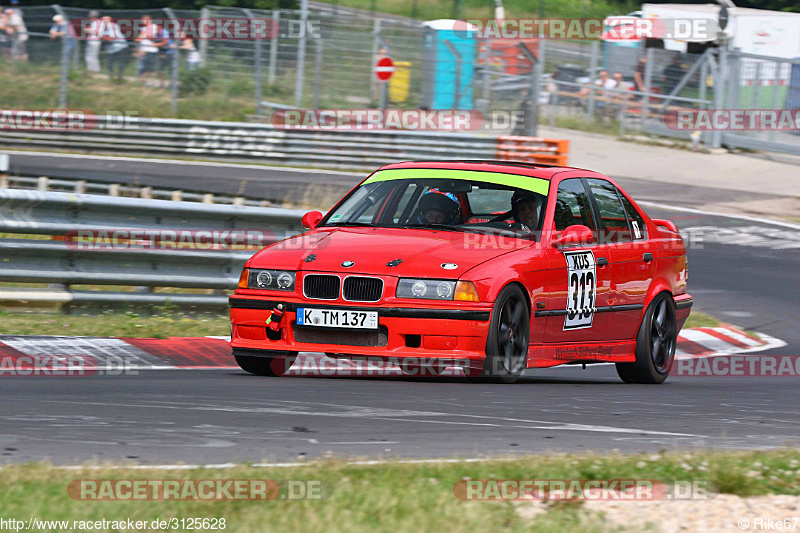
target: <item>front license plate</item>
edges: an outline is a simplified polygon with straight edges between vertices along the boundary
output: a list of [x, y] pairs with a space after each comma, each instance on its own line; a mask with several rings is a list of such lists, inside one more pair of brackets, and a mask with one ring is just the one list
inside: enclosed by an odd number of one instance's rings
[[306, 326], [332, 327], [345, 328], [372, 329], [378, 329], [378, 313], [375, 311], [359, 311], [332, 309], [297, 308], [296, 319], [297, 325]]

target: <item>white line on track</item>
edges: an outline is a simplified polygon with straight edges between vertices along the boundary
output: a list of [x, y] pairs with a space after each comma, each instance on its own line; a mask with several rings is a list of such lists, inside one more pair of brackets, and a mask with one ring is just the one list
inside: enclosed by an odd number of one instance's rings
[[637, 201], [639, 205], [669, 210], [692, 213], [713, 216], [750, 221], [786, 227], [792, 229], [800, 230], [800, 225], [790, 223], [786, 222], [751, 216], [730, 214], [703, 210], [694, 208], [689, 208], [669, 205], [646, 201]]
[[[183, 470], [206, 469], [227, 469], [241, 467], [270, 468], [294, 468], [308, 466], [314, 466], [318, 461], [303, 462], [256, 463], [248, 464], [227, 463], [206, 465], [198, 464], [178, 464], [144, 465], [79, 465], [57, 466], [56, 469], [73, 470], [131, 469], [136, 470]], [[515, 457], [500, 457], [494, 458], [487, 457], [483, 458], [443, 459], [408, 459], [386, 460], [367, 460], [345, 461], [346, 465], [363, 466], [369, 466], [391, 464], [448, 464], [509, 461], [519, 460]]]
[[[245, 412], [250, 414], [263, 413], [297, 416], [308, 416], [357, 418], [395, 422], [506, 428], [533, 430], [544, 430], [634, 434], [688, 437], [695, 437], [699, 435], [619, 427], [568, 423], [543, 420], [531, 420], [490, 416], [428, 411], [415, 411], [384, 409], [373, 410], [359, 406], [348, 406], [333, 404], [312, 404], [317, 408], [326, 406], [342, 409], [338, 411], [306, 411], [302, 408], [284, 407], [273, 405], [269, 407], [248, 406], [244, 407], [217, 405], [167, 405], [144, 402], [138, 403], [106, 402], [78, 402], [60, 400], [59, 404], [74, 404], [113, 407], [151, 409], [167, 409], [191, 411]], [[468, 421], [441, 420], [443, 418], [490, 419], [486, 422]], [[302, 403], [302, 402], [283, 401], [278, 403]], [[420, 419], [426, 416], [430, 419]]]

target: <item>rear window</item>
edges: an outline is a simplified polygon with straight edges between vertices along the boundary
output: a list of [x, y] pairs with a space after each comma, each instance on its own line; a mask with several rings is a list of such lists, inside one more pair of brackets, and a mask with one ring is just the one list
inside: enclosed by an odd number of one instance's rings
[[588, 179], [587, 181], [597, 204], [601, 221], [601, 228], [602, 242], [619, 242], [631, 240], [631, 231], [625, 209], [615, 186], [608, 181], [597, 179]]

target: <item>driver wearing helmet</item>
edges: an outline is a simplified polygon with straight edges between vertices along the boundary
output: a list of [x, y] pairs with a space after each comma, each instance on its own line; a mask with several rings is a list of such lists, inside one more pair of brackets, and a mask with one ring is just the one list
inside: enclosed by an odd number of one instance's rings
[[511, 201], [513, 218], [515, 222], [511, 227], [515, 229], [520, 229], [527, 232], [532, 232], [537, 228], [539, 221], [539, 213], [542, 203], [544, 197], [531, 191], [523, 190], [518, 190], [513, 193]]
[[432, 188], [423, 195], [419, 202], [419, 208], [418, 223], [423, 224], [452, 225], [457, 223], [461, 216], [461, 210], [459, 201], [453, 193], [445, 193], [436, 188]]

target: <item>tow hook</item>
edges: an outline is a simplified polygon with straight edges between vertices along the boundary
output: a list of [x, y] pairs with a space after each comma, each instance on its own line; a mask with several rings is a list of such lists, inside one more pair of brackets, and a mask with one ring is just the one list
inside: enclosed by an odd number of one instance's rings
[[284, 311], [284, 304], [278, 304], [276, 308], [272, 310], [270, 315], [266, 321], [266, 326], [274, 331], [278, 331], [279, 330]]

